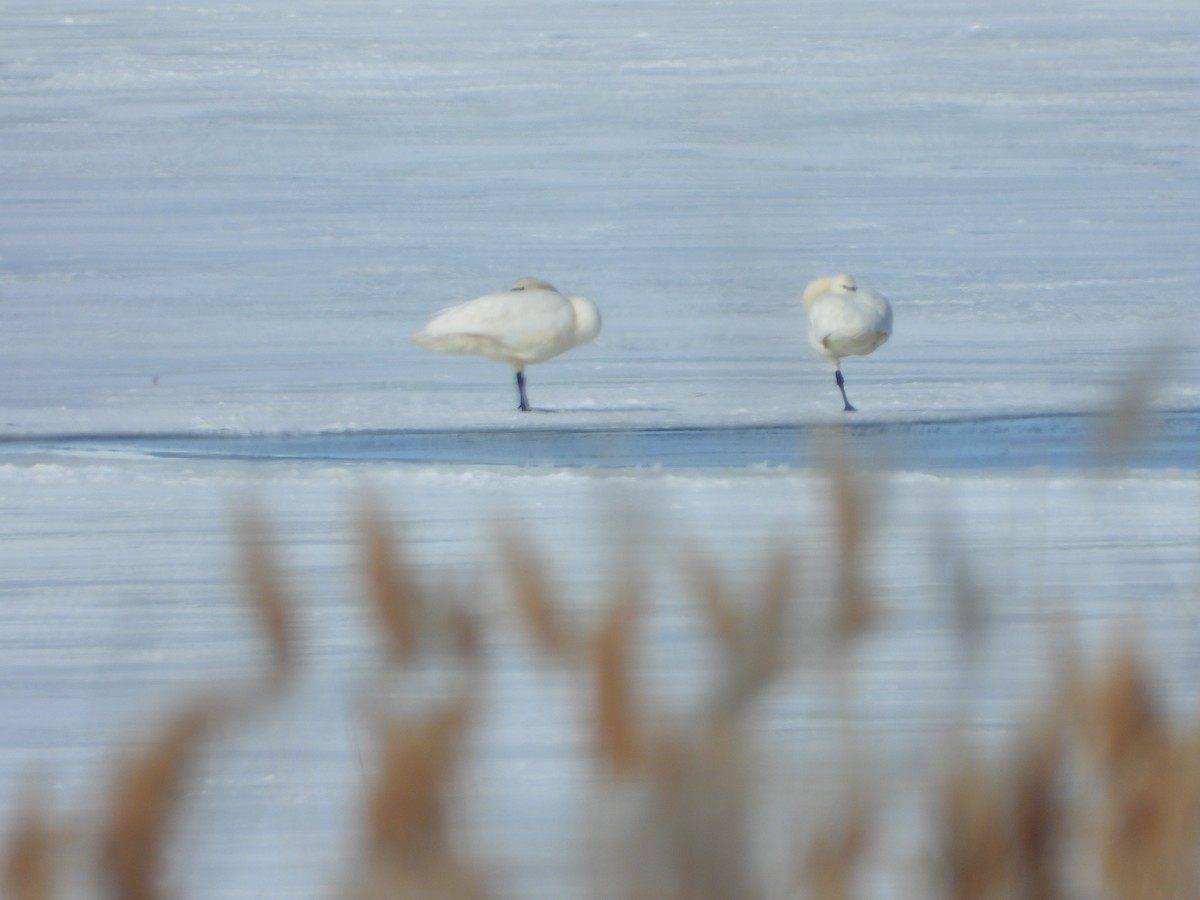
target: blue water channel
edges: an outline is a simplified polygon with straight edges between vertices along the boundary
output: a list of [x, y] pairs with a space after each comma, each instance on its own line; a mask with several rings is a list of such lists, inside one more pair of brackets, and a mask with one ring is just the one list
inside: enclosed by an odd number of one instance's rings
[[849, 455], [857, 465], [918, 470], [1014, 470], [1034, 468], [1065, 469], [1120, 467], [1194, 470], [1200, 468], [1200, 409], [1158, 413], [1124, 436], [1110, 419], [1082, 414], [1028, 415], [913, 421], [851, 421], [838, 425], [786, 424], [750, 426], [560, 429], [540, 427], [466, 430], [384, 430], [262, 435], [222, 435], [181, 433], [44, 435], [0, 438], [0, 457], [33, 454], [125, 452], [160, 458], [203, 458], [237, 460], [309, 460], [317, 462], [384, 462], [429, 464], [581, 467], [737, 468], [755, 466], [802, 467], [827, 460], [832, 455]]

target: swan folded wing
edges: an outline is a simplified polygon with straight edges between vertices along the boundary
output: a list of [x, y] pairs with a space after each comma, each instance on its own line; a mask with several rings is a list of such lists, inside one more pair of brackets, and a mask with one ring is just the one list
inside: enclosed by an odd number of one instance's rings
[[874, 317], [864, 315], [862, 310], [852, 304], [845, 302], [843, 298], [827, 295], [813, 304], [809, 314], [810, 327], [815, 333], [836, 335], [860, 332], [872, 329]]
[[816, 299], [811, 307], [809, 328], [810, 342], [817, 350], [831, 356], [866, 355], [886, 341], [891, 332], [891, 309], [876, 296], [865, 298], [825, 295]]
[[464, 333], [438, 333], [425, 330], [412, 336], [411, 341], [427, 349], [439, 352], [478, 355], [504, 362], [512, 363], [516, 361], [513, 354], [503, 343], [488, 335]]
[[444, 352], [480, 355], [515, 365], [543, 361], [569, 348], [575, 325], [571, 305], [559, 293], [549, 290], [524, 290], [493, 293], [443, 310], [434, 316], [423, 330], [411, 338], [414, 342], [428, 349]]
[[502, 330], [517, 308], [512, 298], [520, 295], [510, 291], [489, 294], [442, 309], [431, 318], [424, 329], [425, 333], [465, 333], [494, 334]]
[[511, 352], [525, 362], [534, 363], [550, 359], [574, 346], [575, 314], [570, 303], [558, 293], [547, 291], [526, 291], [523, 296], [518, 293], [515, 303], [519, 305], [514, 313], [507, 317], [494, 334]]
[[858, 331], [851, 333], [826, 334], [820, 338], [820, 343], [824, 350], [833, 355], [838, 356], [866, 355], [872, 352], [885, 342], [890, 337], [890, 332], [873, 330]]

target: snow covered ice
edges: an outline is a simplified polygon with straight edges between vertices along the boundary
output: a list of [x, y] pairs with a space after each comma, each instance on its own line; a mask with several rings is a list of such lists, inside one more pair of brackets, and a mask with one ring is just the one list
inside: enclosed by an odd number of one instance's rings
[[[585, 597], [601, 582], [610, 494], [648, 499], [665, 532], [697, 536], [734, 570], [752, 567], [776, 529], [827, 540], [820, 477], [801, 465], [604, 471], [411, 463], [158, 458], [131, 443], [133, 436], [312, 435], [372, 432], [726, 430], [842, 422], [828, 367], [807, 348], [800, 292], [814, 276], [847, 270], [891, 299], [896, 331], [876, 354], [847, 363], [859, 423], [895, 423], [1087, 412], [1106, 403], [1128, 371], [1150, 365], [1156, 408], [1200, 409], [1197, 237], [1200, 232], [1200, 23], [1189, 0], [845, 3], [404, 2], [13, 2], [6, 4], [0, 57], [0, 436], [0, 568], [3, 572], [1, 803], [30, 766], [50, 772], [62, 804], [86, 801], [117, 735], [191, 683], [241, 672], [254, 658], [230, 573], [229, 511], [246, 493], [260, 496], [304, 600], [314, 664], [295, 701], [207, 780], [187, 878], [206, 896], [309, 896], [336, 873], [356, 786], [354, 685], [364, 666], [348, 521], [354, 496], [366, 484], [406, 523], [415, 561], [426, 569], [490, 566], [489, 521], [512, 513], [554, 549], [571, 595]], [[913, 704], [950, 669], [934, 611], [938, 574], [929, 566], [931, 507], [955, 511], [965, 544], [1009, 597], [996, 630], [1026, 665], [996, 667], [976, 717], [999, 727], [1039, 670], [1028, 633], [1053, 596], [1095, 630], [1136, 612], [1183, 703], [1194, 699], [1194, 603], [1200, 530], [1195, 464], [1105, 478], [1069, 470], [885, 473], [876, 578], [894, 617], [865, 671], [873, 728], [945, 713]], [[497, 638], [504, 703], [481, 737], [479, 830], [488, 848], [526, 861], [569, 840], [569, 801], [579, 791], [565, 733], [528, 727], [539, 695], [515, 641]], [[504, 287], [527, 275], [594, 299], [605, 317], [600, 338], [536, 369], [535, 414], [516, 413], [510, 376], [489, 361], [441, 357], [407, 343], [432, 310]], [[807, 713], [823, 701], [802, 691], [767, 710], [765, 730], [784, 744], [816, 740]], [[121, 437], [102, 449], [27, 447], [44, 435]], [[687, 641], [663, 639], [664, 665], [691, 666]]]
[[[523, 3], [420, 5], [268, 3], [10, 5], [6, 14], [3, 157], [4, 370], [3, 425], [8, 430], [387, 428], [507, 420], [509, 389], [488, 365], [429, 359], [403, 342], [431, 310], [532, 275], [594, 299], [606, 313], [605, 336], [539, 372], [541, 402], [583, 418], [620, 413], [649, 422], [786, 420], [835, 412], [822, 366], [806, 357], [799, 294], [811, 276], [845, 269], [895, 303], [896, 336], [853, 376], [865, 415], [1084, 406], [1136, 352], [1195, 332], [1196, 130], [1192, 111], [1195, 30], [1185, 3], [1018, 3], [995, 9], [932, 1], [893, 12], [871, 2], [799, 10], [789, 3], [628, 5]], [[1164, 370], [1165, 403], [1196, 406], [1196, 362]]]

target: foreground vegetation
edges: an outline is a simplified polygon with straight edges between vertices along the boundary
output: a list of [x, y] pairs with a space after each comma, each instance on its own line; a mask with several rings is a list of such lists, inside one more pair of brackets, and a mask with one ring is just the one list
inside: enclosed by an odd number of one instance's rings
[[[652, 711], [635, 656], [639, 620], [649, 602], [644, 560], [618, 554], [601, 614], [585, 622], [564, 601], [537, 547], [512, 526], [496, 532], [504, 589], [543, 665], [577, 682], [591, 739], [586, 751], [593, 775], [587, 846], [581, 849], [575, 895], [620, 900], [889, 897], [1159, 900], [1200, 896], [1200, 727], [1171, 715], [1135, 642], [1119, 643], [1101, 660], [1065, 662], [999, 744], [979, 742], [963, 728], [951, 739], [929, 735], [931, 774], [918, 782], [922, 850], [914, 860], [887, 853], [897, 793], [859, 768], [826, 793], [829, 801], [797, 813], [794, 833], [775, 837], [791, 851], [769, 860], [758, 845], [773, 769], [763, 763], [752, 713], [758, 698], [799, 664], [792, 635], [800, 608], [819, 637], [817, 667], [836, 674], [831, 683], [852, 679], [856, 646], [869, 637], [881, 614], [864, 560], [872, 516], [860, 474], [839, 465], [827, 469], [836, 534], [827, 597], [801, 596], [795, 550], [783, 542], [769, 551], [754, 584], [736, 586], [704, 552], [689, 554], [684, 575], [715, 650], [712, 686], [694, 714], [663, 717]], [[447, 582], [435, 588], [414, 567], [382, 510], [366, 502], [357, 516], [359, 555], [373, 627], [380, 637], [379, 677], [369, 686], [373, 760], [364, 776], [358, 857], [337, 893], [342, 897], [465, 900], [512, 895], [488, 858], [462, 839], [459, 810], [473, 800], [456, 780], [485, 701], [487, 637], [472, 594]], [[297, 615], [263, 520], [249, 513], [237, 523], [244, 587], [266, 644], [262, 671], [235, 689], [212, 689], [181, 701], [113, 772], [99, 819], [56, 813], [33, 781], [15, 804], [0, 873], [5, 896], [27, 900], [92, 894], [139, 900], [172, 897], [172, 845], [200, 755], [215, 752], [217, 735], [250, 727], [289, 691], [304, 660]], [[981, 593], [967, 579], [950, 586], [964, 647], [979, 638]], [[444, 674], [431, 700], [404, 702], [412, 675], [433, 668]], [[870, 762], [870, 747], [846, 746], [846, 754]]]

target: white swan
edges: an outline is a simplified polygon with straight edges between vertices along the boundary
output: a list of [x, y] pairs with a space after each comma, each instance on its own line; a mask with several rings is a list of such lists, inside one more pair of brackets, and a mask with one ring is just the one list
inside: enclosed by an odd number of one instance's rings
[[594, 339], [602, 328], [600, 314], [594, 303], [585, 297], [561, 295], [551, 284], [536, 278], [521, 278], [507, 291], [488, 294], [443, 310], [435, 315], [422, 331], [412, 336], [412, 342], [435, 351], [479, 355], [514, 366], [519, 396], [519, 410], [530, 410], [526, 394], [524, 370], [527, 365], [542, 362]]
[[807, 285], [802, 300], [809, 317], [808, 342], [835, 370], [835, 380], [844, 400], [844, 411], [855, 411], [846, 395], [840, 361], [843, 356], [871, 354], [890, 337], [892, 330], [892, 308], [884, 297], [868, 289], [859, 289], [853, 277], [845, 274], [817, 278]]

